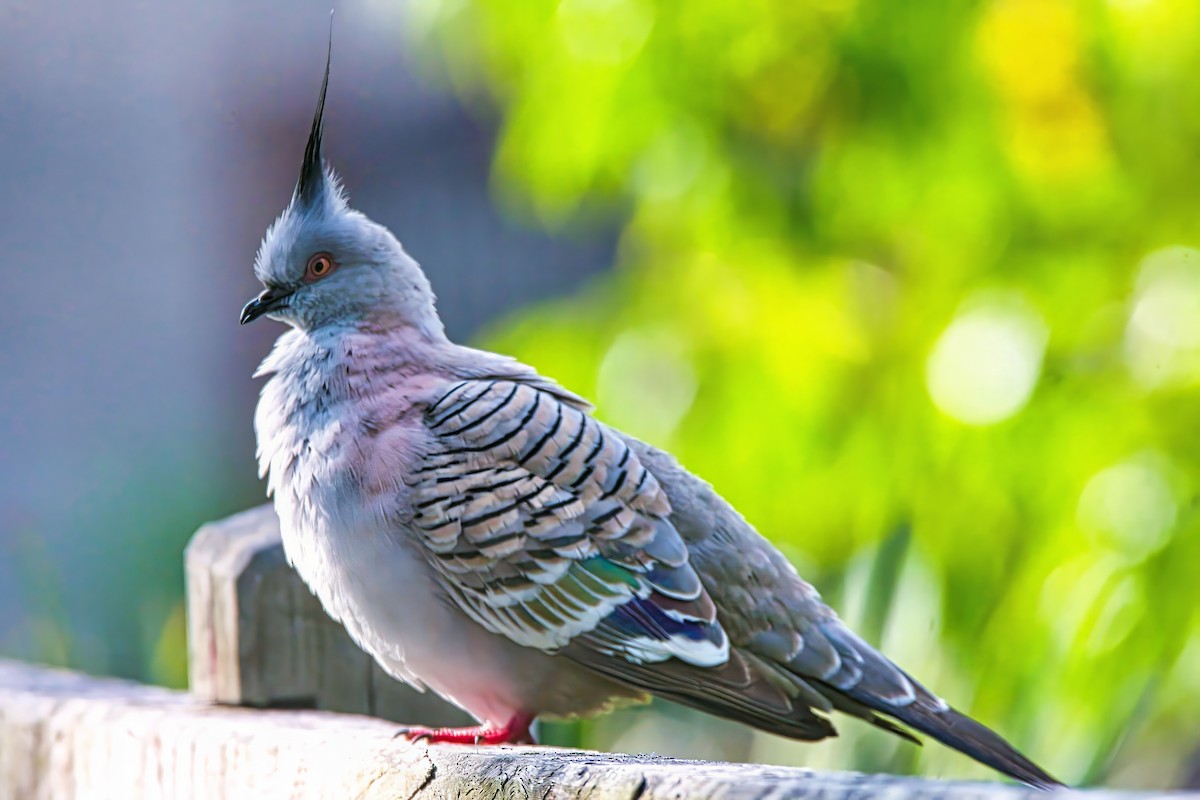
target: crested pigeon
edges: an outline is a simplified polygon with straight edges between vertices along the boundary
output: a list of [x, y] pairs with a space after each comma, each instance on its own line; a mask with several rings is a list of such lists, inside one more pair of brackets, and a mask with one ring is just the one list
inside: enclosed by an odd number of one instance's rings
[[469, 729], [408, 729], [409, 738], [468, 743], [529, 743], [535, 716], [592, 714], [617, 702], [655, 695], [795, 740], [816, 740], [835, 735], [830, 712], [843, 712], [916, 742], [905, 727], [923, 732], [1027, 785], [1052, 788], [1058, 782], [995, 733], [955, 710], [848, 629], [780, 553], [704, 481], [688, 472], [670, 455], [596, 420], [587, 401], [511, 358], [455, 344], [445, 336], [427, 276], [387, 229], [352, 209], [320, 150], [329, 61], [292, 201], [265, 234], [253, 268], [266, 289], [242, 310], [243, 324], [265, 315], [289, 325], [255, 375], [268, 376], [255, 415], [259, 463], [281, 523], [286, 556], [332, 617], [393, 677], [443, 696], [481, 722]]

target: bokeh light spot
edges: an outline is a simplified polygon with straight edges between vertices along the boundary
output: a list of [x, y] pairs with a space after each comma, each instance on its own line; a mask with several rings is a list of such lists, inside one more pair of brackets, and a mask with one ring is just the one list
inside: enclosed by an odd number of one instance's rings
[[558, 6], [558, 21], [563, 43], [571, 56], [581, 61], [605, 64], [620, 64], [630, 59], [640, 51], [648, 37], [654, 22], [654, 10], [638, 0], [565, 0]]
[[1177, 518], [1177, 504], [1163, 468], [1163, 457], [1150, 453], [1135, 457], [1102, 470], [1089, 480], [1082, 491], [1077, 508], [1077, 519], [1080, 527], [1102, 544], [1120, 552], [1132, 560], [1139, 560], [1162, 547], [1168, 539]]
[[1006, 293], [985, 293], [968, 302], [938, 339], [926, 363], [926, 385], [934, 404], [945, 414], [964, 423], [982, 425], [997, 423], [1014, 415], [1027, 403], [1038, 381], [1047, 337], [1047, 330], [1040, 316], [1017, 295]]
[[633, 170], [633, 182], [638, 191], [646, 197], [661, 201], [673, 200], [683, 195], [694, 183], [704, 166], [707, 156], [707, 146], [702, 129], [690, 122], [681, 122], [666, 127], [651, 143]]
[[1148, 388], [1200, 376], [1200, 251], [1185, 247], [1170, 247], [1152, 252], [1143, 259], [1139, 267], [1135, 296], [1126, 331], [1125, 344], [1126, 359], [1136, 380]]
[[1093, 607], [1091, 624], [1084, 627], [1083, 647], [1088, 653], [1099, 654], [1112, 651], [1124, 643], [1143, 617], [1144, 604], [1137, 580], [1133, 574], [1125, 574], [1108, 583], [1101, 595], [1096, 598]]
[[599, 408], [607, 421], [639, 437], [654, 442], [663, 442], [675, 429], [691, 406], [697, 389], [695, 372], [686, 356], [683, 341], [669, 331], [628, 331], [618, 337], [605, 355], [598, 370], [597, 397]]

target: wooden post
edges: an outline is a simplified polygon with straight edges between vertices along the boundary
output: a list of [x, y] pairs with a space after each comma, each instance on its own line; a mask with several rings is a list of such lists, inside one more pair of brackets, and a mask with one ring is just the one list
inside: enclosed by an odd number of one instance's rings
[[390, 677], [330, 618], [284, 558], [278, 520], [271, 505], [265, 505], [201, 527], [186, 550], [186, 565], [190, 687], [194, 695], [207, 702], [274, 708], [306, 708], [367, 714], [395, 721], [433, 725], [471, 725], [469, 716], [430, 693], [420, 693]]

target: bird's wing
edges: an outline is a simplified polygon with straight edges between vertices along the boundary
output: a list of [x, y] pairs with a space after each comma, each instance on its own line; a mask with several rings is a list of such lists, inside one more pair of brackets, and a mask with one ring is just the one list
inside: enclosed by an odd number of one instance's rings
[[727, 658], [728, 639], [669, 519], [670, 506], [659, 484], [621, 438], [609, 432], [578, 407], [530, 383], [496, 379], [458, 382], [429, 408], [424, 418], [436, 444], [415, 474], [414, 525], [444, 583], [463, 610], [483, 626], [524, 646], [557, 651], [579, 636], [588, 636], [597, 647], [633, 661], [653, 662], [675, 657], [695, 664], [719, 664]]
[[711, 710], [752, 724], [785, 723], [789, 736], [819, 738], [834, 733], [828, 721], [793, 701], [772, 668], [763, 668], [757, 659], [732, 651], [712, 600], [689, 561], [688, 549], [671, 520], [672, 508], [661, 485], [622, 436], [591, 418], [573, 398], [536, 383], [504, 379], [475, 379], [452, 384], [423, 414], [432, 446], [411, 478], [414, 493], [413, 525], [446, 592], [465, 614], [482, 626], [523, 646], [562, 653], [617, 680]]

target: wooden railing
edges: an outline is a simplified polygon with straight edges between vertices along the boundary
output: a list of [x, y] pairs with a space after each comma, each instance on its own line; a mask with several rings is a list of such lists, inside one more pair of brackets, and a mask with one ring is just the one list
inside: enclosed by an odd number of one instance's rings
[[[265, 506], [201, 528], [186, 551], [192, 692], [185, 693], [0, 660], [0, 800], [186, 798], [221, 800], [276, 798], [476, 798], [486, 800], [510, 798], [622, 800], [820, 797], [829, 800], [912, 797], [1003, 800], [1048, 795], [1012, 785], [956, 782], [606, 754], [541, 747], [473, 747], [414, 744], [395, 738], [395, 720], [447, 725], [467, 722], [461, 712], [432, 697], [411, 691], [385, 676], [322, 611], [283, 558], [275, 515]], [[1146, 793], [1060, 791], [1053, 796], [1101, 800], [1151, 797]], [[1172, 796], [1200, 800], [1200, 793]]]

